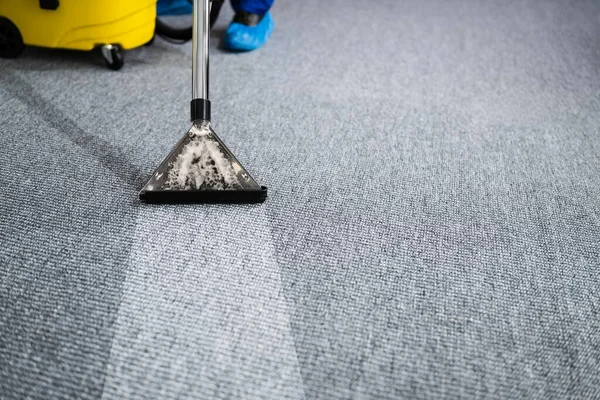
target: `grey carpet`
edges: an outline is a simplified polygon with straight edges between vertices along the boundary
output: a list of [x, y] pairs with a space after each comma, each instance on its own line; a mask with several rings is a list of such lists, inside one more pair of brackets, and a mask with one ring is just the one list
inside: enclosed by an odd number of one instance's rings
[[[137, 203], [137, 191], [187, 128], [190, 87], [190, 47], [162, 42], [127, 53], [127, 67], [117, 73], [105, 69], [97, 55], [30, 48], [21, 58], [0, 63], [0, 399], [100, 398], [221, 399], [457, 399], [599, 399], [600, 391], [600, 3], [593, 0], [476, 0], [279, 1], [273, 11], [277, 26], [271, 42], [259, 51], [247, 54], [224, 54], [213, 41], [211, 86], [215, 129], [257, 180], [271, 188], [266, 204], [247, 206], [148, 206]], [[232, 12], [225, 10], [215, 34], [221, 34]]]

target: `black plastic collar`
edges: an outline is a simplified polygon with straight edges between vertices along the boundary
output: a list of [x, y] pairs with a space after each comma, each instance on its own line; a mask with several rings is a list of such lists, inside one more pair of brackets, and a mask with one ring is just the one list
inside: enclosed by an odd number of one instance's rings
[[195, 99], [191, 101], [191, 121], [202, 120], [211, 121], [211, 101], [204, 99]]

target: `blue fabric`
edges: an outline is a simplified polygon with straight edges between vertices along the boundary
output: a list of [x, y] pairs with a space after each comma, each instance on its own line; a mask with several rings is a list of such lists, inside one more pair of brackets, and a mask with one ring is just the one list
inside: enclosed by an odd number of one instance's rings
[[193, 10], [192, 4], [187, 0], [159, 0], [157, 3], [157, 15], [161, 16], [170, 15], [178, 15], [191, 14]]
[[231, 4], [233, 8], [236, 12], [243, 11], [256, 14], [263, 15], [269, 11], [273, 4], [275, 0], [231, 0]]
[[227, 30], [223, 43], [223, 45], [226, 49], [236, 51], [249, 51], [254, 50], [262, 46], [267, 41], [271, 34], [274, 27], [274, 23], [270, 12], [267, 12], [259, 24], [255, 26], [249, 26], [232, 21]]

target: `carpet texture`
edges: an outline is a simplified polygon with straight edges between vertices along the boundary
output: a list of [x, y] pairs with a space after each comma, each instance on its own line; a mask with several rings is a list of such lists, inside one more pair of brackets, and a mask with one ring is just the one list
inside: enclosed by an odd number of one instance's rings
[[596, 399], [600, 398], [600, 3], [593, 0], [476, 0], [279, 1], [272, 10], [277, 27], [270, 42], [256, 53], [230, 54], [219, 51], [217, 42], [232, 14], [227, 8], [216, 27], [211, 58], [211, 92], [215, 130], [259, 183], [269, 186], [269, 199], [262, 205], [224, 206], [149, 206], [138, 203], [137, 192], [188, 127], [192, 46], [162, 42], [128, 52], [125, 69], [117, 73], [106, 69], [97, 54], [29, 48], [18, 60], [0, 60], [0, 396], [4, 399], [231, 399]]

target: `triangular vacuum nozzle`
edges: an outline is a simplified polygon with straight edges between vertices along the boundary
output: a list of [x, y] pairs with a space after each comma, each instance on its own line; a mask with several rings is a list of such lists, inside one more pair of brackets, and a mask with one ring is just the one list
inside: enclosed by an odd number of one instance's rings
[[261, 203], [267, 198], [267, 188], [258, 184], [239, 162], [212, 129], [210, 122], [206, 120], [196, 120], [186, 134], [161, 164], [140, 192], [139, 196], [141, 200], [150, 203]]
[[193, 0], [192, 71], [192, 100], [190, 104], [192, 126], [186, 134], [161, 164], [139, 194], [141, 200], [150, 203], [256, 203], [263, 202], [267, 195], [267, 187], [260, 187], [211, 128], [211, 104], [208, 98], [208, 61], [211, 0]]

